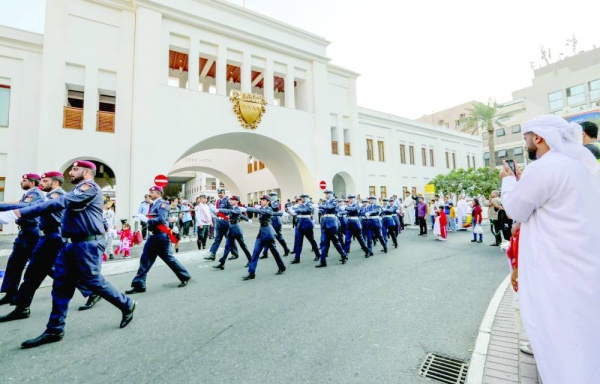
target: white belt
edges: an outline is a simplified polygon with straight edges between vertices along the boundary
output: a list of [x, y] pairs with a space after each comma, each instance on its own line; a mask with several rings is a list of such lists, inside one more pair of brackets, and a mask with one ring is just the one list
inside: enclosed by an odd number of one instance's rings
[[334, 214], [325, 214], [321, 217], [335, 217], [333, 218], [338, 217]]
[[360, 220], [360, 218], [355, 216], [351, 217], [348, 217], [349, 220]]
[[376, 217], [369, 217], [366, 219], [372, 219], [370, 220], [376, 219], [380, 219], [379, 216], [374, 216]]
[[392, 218], [394, 216], [392, 215], [383, 215], [384, 219], [386, 217]]
[[313, 216], [309, 215], [297, 215], [298, 218], [310, 218]]

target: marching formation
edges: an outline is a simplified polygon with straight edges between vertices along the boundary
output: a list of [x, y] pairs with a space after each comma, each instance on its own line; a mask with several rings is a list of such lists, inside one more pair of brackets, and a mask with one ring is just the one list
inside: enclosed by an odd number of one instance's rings
[[[170, 227], [171, 204], [163, 199], [163, 188], [154, 185], [149, 191], [146, 208], [134, 215], [148, 232], [136, 274], [131, 283], [131, 288], [122, 294], [103, 277], [100, 271], [104, 253], [113, 254], [107, 249], [106, 234], [113, 229], [103, 214], [105, 203], [99, 186], [94, 181], [96, 170], [94, 163], [89, 161], [75, 161], [69, 174], [74, 189], [68, 193], [63, 190], [64, 178], [62, 172], [52, 171], [39, 175], [31, 173], [22, 176], [21, 187], [25, 192], [18, 203], [0, 203], [0, 223], [7, 224], [14, 221], [20, 227], [9, 259], [1, 290], [5, 294], [0, 300], [0, 305], [9, 304], [16, 308], [0, 318], [0, 322], [27, 319], [31, 314], [30, 308], [36, 291], [47, 276], [53, 277], [52, 296], [52, 310], [45, 331], [39, 336], [21, 343], [24, 349], [62, 340], [69, 303], [76, 289], [89, 300], [79, 310], [89, 310], [103, 298], [122, 312], [120, 327], [124, 329], [132, 320], [137, 303], [128, 296], [145, 292], [147, 275], [159, 256], [180, 280], [179, 288], [185, 287], [191, 278], [189, 271], [173, 256], [171, 243], [177, 244], [179, 239]], [[282, 208], [276, 192], [262, 196], [257, 207], [242, 207], [238, 196], [227, 197], [221, 188], [214, 213], [216, 217], [214, 242], [206, 259], [214, 261], [221, 242], [225, 239], [224, 253], [213, 268], [224, 271], [226, 260], [238, 259], [238, 246], [246, 257], [248, 271], [243, 280], [255, 280], [258, 261], [272, 255], [278, 267], [277, 276], [287, 271], [282, 256], [295, 255], [290, 264], [300, 264], [304, 238], [309, 242], [318, 268], [327, 268], [329, 250], [332, 245], [339, 254], [341, 264], [346, 264], [354, 238], [367, 259], [374, 255], [373, 248], [378, 241], [384, 253], [388, 252], [388, 237], [396, 248], [400, 229], [399, 204], [392, 199], [383, 199], [383, 206], [378, 205], [375, 196], [358, 202], [353, 194], [345, 200], [336, 200], [331, 190], [324, 191], [324, 200], [319, 204], [310, 203], [310, 196], [303, 194], [296, 205], [287, 209], [296, 221], [293, 250], [289, 249], [282, 235]], [[246, 214], [258, 216], [259, 228], [252, 254], [245, 242], [240, 221], [253, 222]], [[316, 214], [320, 217], [320, 245], [316, 242], [314, 233]], [[277, 249], [276, 240], [283, 249], [283, 255]], [[204, 239], [199, 245], [199, 249], [205, 249]], [[129, 242], [125, 241], [118, 248], [128, 246]]]

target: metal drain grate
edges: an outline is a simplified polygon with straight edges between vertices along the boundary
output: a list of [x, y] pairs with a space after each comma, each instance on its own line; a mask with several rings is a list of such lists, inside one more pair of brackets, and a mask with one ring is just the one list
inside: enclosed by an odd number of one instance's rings
[[468, 367], [467, 363], [459, 360], [433, 354], [429, 354], [421, 366], [419, 373], [420, 376], [444, 383], [451, 384], [465, 384]]

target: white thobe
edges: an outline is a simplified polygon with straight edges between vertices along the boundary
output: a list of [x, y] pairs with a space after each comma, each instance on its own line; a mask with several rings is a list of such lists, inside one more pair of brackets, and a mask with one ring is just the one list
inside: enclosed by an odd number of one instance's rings
[[410, 197], [406, 197], [408, 198], [405, 198], [403, 206], [405, 207], [404, 214], [404, 224], [407, 225], [414, 225], [415, 221], [415, 204], [414, 200]]
[[468, 207], [466, 202], [464, 199], [460, 199], [457, 203], [457, 211], [458, 225], [458, 229], [462, 229], [465, 222], [465, 218], [469, 213], [469, 207]]
[[600, 349], [600, 249], [597, 242], [598, 236], [597, 224], [600, 217], [600, 204], [589, 204], [596, 201], [600, 190], [596, 179], [589, 174], [579, 160], [551, 151], [529, 165], [518, 182], [513, 176], [503, 178], [502, 186], [502, 202], [508, 216], [521, 223], [519, 247], [519, 296], [524, 326], [531, 343], [544, 384], [587, 383], [598, 383], [600, 379], [600, 365], [598, 361]]

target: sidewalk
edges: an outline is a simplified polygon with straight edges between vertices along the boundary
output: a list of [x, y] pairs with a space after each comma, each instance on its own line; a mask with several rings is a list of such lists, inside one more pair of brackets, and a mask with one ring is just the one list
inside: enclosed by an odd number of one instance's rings
[[535, 384], [540, 383], [534, 357], [524, 353], [519, 350], [520, 343], [529, 342], [521, 328], [516, 298], [510, 283], [510, 274], [500, 285], [489, 305], [481, 325], [475, 348], [470, 363], [467, 379], [467, 384]]

